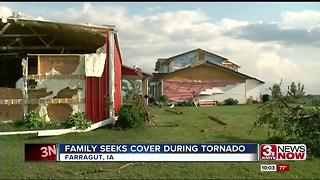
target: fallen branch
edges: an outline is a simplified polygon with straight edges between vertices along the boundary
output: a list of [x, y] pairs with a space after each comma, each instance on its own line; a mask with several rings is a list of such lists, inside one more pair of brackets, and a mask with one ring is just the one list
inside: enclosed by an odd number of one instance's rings
[[183, 113], [181, 111], [177, 111], [170, 109], [165, 109], [166, 111], [180, 115]]
[[[222, 128], [207, 128], [203, 130], [200, 132], [204, 132], [204, 133], [208, 132], [217, 131], [221, 131], [222, 129]], [[223, 126], [223, 130], [224, 129], [229, 128], [232, 126]]]
[[122, 166], [117, 169], [116, 170], [116, 171], [120, 171], [120, 170], [125, 168], [131, 165], [134, 165], [134, 163], [130, 163], [126, 164]]
[[216, 122], [221, 125], [227, 126], [227, 123], [224, 122], [215, 117], [211, 116], [209, 116], [210, 119]]
[[168, 123], [163, 125], [158, 125], [158, 127], [177, 127], [178, 125], [178, 124], [171, 122]]
[[101, 168], [88, 171], [80, 172], [73, 173], [76, 175], [92, 174], [95, 173], [108, 172], [117, 171], [121, 172], [119, 171], [129, 166], [131, 166], [135, 164], [133, 163], [128, 163], [124, 165], [123, 165], [120, 167], [116, 169], [101, 169]]
[[75, 175], [79, 175], [90, 174], [104, 172], [110, 172], [115, 170], [112, 169], [96, 169], [92, 170], [83, 172], [76, 172]]

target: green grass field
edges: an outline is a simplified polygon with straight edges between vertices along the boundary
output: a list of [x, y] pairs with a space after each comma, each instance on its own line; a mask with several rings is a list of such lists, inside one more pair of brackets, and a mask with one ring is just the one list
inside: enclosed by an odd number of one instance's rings
[[[267, 172], [260, 172], [260, 164], [273, 164], [282, 162], [267, 162], [259, 163], [255, 162], [245, 163], [225, 163], [217, 162], [195, 163], [180, 163], [176, 162], [162, 163], [137, 162], [132, 165], [119, 171], [115, 170], [127, 163], [123, 162], [116, 163], [102, 162], [90, 162], [76, 163], [72, 162], [64, 163], [28, 163], [24, 162], [24, 143], [215, 143], [226, 142], [231, 143], [235, 142], [248, 143], [260, 143], [267, 137], [267, 133], [265, 129], [260, 129], [254, 130], [252, 134], [248, 135], [256, 116], [257, 109], [258, 105], [239, 105], [235, 106], [222, 106], [202, 108], [192, 107], [177, 107], [184, 113], [181, 115], [176, 115], [166, 111], [164, 109], [150, 108], [151, 112], [155, 115], [155, 118], [160, 125], [170, 122], [178, 123], [178, 127], [143, 127], [122, 131], [103, 128], [90, 132], [69, 134], [56, 137], [44, 137], [40, 138], [35, 136], [0, 136], [0, 143], [1, 148], [0, 153], [0, 177], [3, 178], [63, 178], [67, 179], [84, 178], [114, 179], [119, 178], [142, 179], [183, 179], [242, 178], [264, 178], [262, 179], [275, 178], [320, 178], [320, 159], [314, 159], [303, 161], [286, 161], [290, 166], [290, 172], [285, 173]], [[220, 131], [206, 132], [202, 132], [203, 129], [208, 128], [220, 127], [220, 125], [208, 118], [209, 114], [218, 117], [232, 127]], [[10, 129], [6, 126], [0, 126], [2, 131]], [[93, 172], [99, 170], [104, 170], [104, 172]], [[93, 171], [90, 173], [85, 172]]]

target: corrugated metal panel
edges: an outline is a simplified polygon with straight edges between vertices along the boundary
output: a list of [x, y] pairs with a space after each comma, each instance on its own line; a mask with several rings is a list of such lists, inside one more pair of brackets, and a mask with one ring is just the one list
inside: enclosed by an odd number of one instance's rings
[[122, 62], [121, 58], [120, 49], [119, 49], [117, 37], [115, 35], [115, 42], [114, 53], [114, 57], [115, 63], [114, 61], [115, 71], [115, 88], [114, 101], [115, 113], [117, 114], [119, 111], [121, 103], [121, 97], [122, 99], [121, 92], [121, 78]]
[[[108, 53], [109, 48], [108, 43], [108, 34], [107, 32], [106, 43], [106, 52], [107, 56], [106, 57], [106, 61], [104, 69], [104, 71], [101, 77], [86, 77], [86, 114], [87, 118], [93, 122], [98, 122], [103, 120], [109, 118], [109, 108], [106, 102], [109, 96], [109, 81], [108, 60], [109, 62]], [[121, 73], [120, 76], [121, 78]]]
[[[109, 109], [111, 104], [106, 103], [109, 98], [109, 41], [108, 34], [107, 32], [106, 45], [106, 61], [103, 74], [100, 78], [96, 77], [86, 77], [86, 112], [87, 118], [94, 122], [98, 122], [103, 120], [109, 118], [110, 114], [109, 113]], [[115, 77], [114, 81], [115, 85], [114, 98], [114, 103], [113, 101], [115, 113], [118, 113], [120, 108], [121, 102], [121, 73], [122, 61], [119, 47], [117, 37], [115, 34], [114, 53], [114, 67]]]

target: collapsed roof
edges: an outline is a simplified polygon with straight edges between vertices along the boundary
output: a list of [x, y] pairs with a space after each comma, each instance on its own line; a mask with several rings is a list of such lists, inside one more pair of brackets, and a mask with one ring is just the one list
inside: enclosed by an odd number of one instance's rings
[[[102, 26], [79, 24], [71, 24], [55, 22], [43, 21], [22, 18], [11, 17], [9, 18], [0, 18], [0, 87], [15, 87], [16, 82], [22, 75], [21, 60], [29, 54], [84, 54], [95, 53], [97, 49], [105, 45], [108, 31], [114, 31], [116, 27], [112, 25]], [[36, 61], [29, 61], [31, 66], [36, 66]]]
[[4, 19], [0, 19], [0, 58], [17, 58], [25, 56], [28, 53], [44, 53], [48, 54], [51, 53], [55, 54], [74, 53], [86, 53], [95, 52], [100, 47], [104, 45], [106, 41], [106, 32], [109, 30], [114, 30], [115, 26], [97, 26], [81, 24], [72, 24], [53, 22], [14, 18]]

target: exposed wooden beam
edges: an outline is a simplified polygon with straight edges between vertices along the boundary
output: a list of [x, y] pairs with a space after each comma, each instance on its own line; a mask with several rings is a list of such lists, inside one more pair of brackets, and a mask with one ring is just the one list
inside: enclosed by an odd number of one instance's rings
[[8, 44], [7, 45], [7, 46], [11, 46], [19, 42], [20, 40], [20, 38], [16, 38], [13, 40]]
[[7, 23], [2, 29], [0, 32], [0, 36], [1, 35], [8, 29], [11, 24], [12, 23]]
[[0, 46], [0, 50], [44, 50], [48, 49], [46, 50], [62, 49], [74, 50], [79, 49], [79, 50], [82, 49], [94, 49], [96, 48], [88, 47], [78, 47], [68, 46], [70, 47], [66, 46], [53, 46], [49, 47], [43, 46], [27, 46], [23, 47], [19, 46]]
[[64, 56], [81, 56], [81, 54], [27, 54], [27, 56], [41, 56], [39, 57], [44, 56], [61, 56], [59, 57]]
[[17, 53], [0, 53], [0, 56], [17, 56], [19, 54]]
[[48, 43], [48, 47], [52, 45], [52, 43], [53, 43], [57, 40], [57, 36], [56, 36]]
[[47, 42], [45, 41], [44, 40], [40, 35], [39, 37], [39, 35], [33, 28], [29, 27], [29, 28], [38, 38], [47, 48], [49, 46]]
[[[20, 57], [17, 55], [13, 55], [9, 56], [3, 56], [2, 55], [1, 60], [16, 59]], [[1, 57], [1, 53], [0, 55]]]
[[37, 34], [39, 35], [33, 34], [4, 34], [0, 35], [0, 37], [35, 37], [42, 36], [40, 37], [47, 36], [46, 34]]

